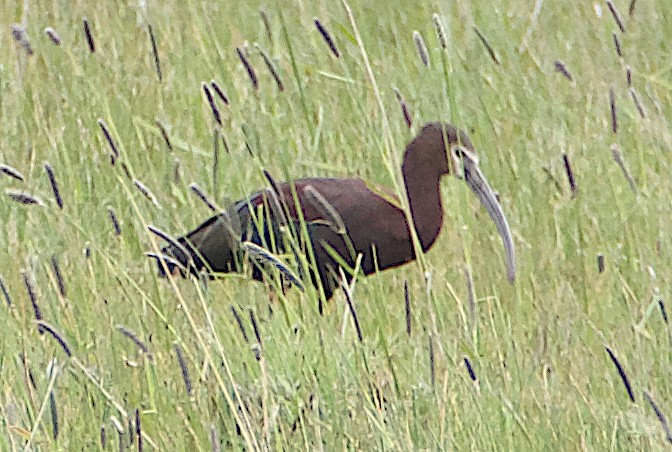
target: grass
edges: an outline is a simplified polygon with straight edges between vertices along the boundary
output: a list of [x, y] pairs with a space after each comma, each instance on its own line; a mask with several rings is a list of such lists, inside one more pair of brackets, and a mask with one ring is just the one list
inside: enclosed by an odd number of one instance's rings
[[[638, 2], [614, 1], [626, 32], [620, 30], [606, 3], [531, 2], [426, 4], [351, 2], [352, 21], [343, 2], [221, 5], [195, 0], [173, 4], [0, 3], [0, 15], [26, 28], [16, 42], [8, 22], [0, 35], [0, 163], [11, 168], [0, 173], [0, 261], [3, 337], [0, 345], [0, 437], [1, 449], [117, 449], [120, 444], [149, 448], [202, 450], [212, 448], [330, 449], [662, 450], [668, 446], [660, 416], [672, 414], [671, 331], [665, 312], [670, 290], [672, 134], [671, 14], [665, 0]], [[142, 254], [158, 245], [147, 224], [179, 235], [211, 214], [189, 186], [194, 182], [219, 206], [267, 185], [262, 168], [279, 180], [306, 175], [358, 175], [379, 185], [398, 186], [402, 147], [425, 120], [450, 120], [467, 130], [480, 153], [483, 171], [499, 194], [515, 235], [519, 269], [515, 285], [507, 284], [500, 241], [485, 212], [459, 180], [444, 182], [445, 230], [422, 262], [357, 281], [349, 301], [341, 291], [319, 316], [314, 292], [293, 290], [269, 306], [267, 287], [236, 276], [212, 283], [158, 280], [154, 264]], [[341, 55], [337, 59], [313, 22], [317, 17]], [[45, 205], [16, 203], [4, 190], [39, 199]], [[247, 58], [259, 81], [255, 89], [236, 49]], [[216, 124], [203, 87], [208, 87], [223, 124]], [[448, 44], [443, 49], [432, 16], [437, 13]], [[405, 101], [413, 127], [409, 130], [394, 87]], [[24, 273], [44, 323], [37, 324]], [[627, 66], [641, 107], [637, 105], [626, 81]], [[576, 190], [571, 191], [563, 155], [571, 166]], [[425, 41], [427, 66], [418, 55], [418, 39]], [[58, 47], [43, 30], [48, 26], [61, 37]], [[88, 20], [95, 53], [84, 33], [83, 18]], [[618, 127], [612, 132], [611, 89]], [[54, 197], [53, 178], [63, 201], [62, 210]], [[285, 87], [282, 92], [268, 67], [273, 67]], [[559, 59], [574, 81], [555, 69]], [[604, 272], [598, 273], [597, 255], [604, 255]], [[230, 100], [225, 106], [211, 79]], [[615, 53], [614, 33], [623, 55]]]

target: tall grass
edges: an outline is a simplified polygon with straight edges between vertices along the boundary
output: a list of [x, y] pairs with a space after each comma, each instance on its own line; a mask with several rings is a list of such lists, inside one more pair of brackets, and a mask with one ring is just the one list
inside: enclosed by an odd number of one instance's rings
[[[117, 449], [122, 446], [183, 450], [266, 449], [613, 449], [662, 450], [668, 446], [672, 396], [672, 337], [667, 315], [672, 268], [671, 62], [672, 11], [667, 0], [644, 2], [448, 2], [411, 5], [407, 2], [238, 3], [193, 1], [168, 3], [0, 2], [0, 86], [0, 282], [4, 331], [0, 347], [0, 449]], [[280, 180], [302, 176], [356, 176], [401, 190], [398, 164], [405, 143], [426, 120], [450, 120], [467, 131], [480, 153], [483, 171], [498, 193], [515, 235], [519, 269], [515, 285], [507, 284], [500, 241], [486, 213], [459, 180], [444, 182], [445, 228], [437, 244], [420, 262], [362, 280], [339, 292], [319, 316], [315, 290], [292, 290], [269, 302], [268, 287], [235, 275], [216, 281], [157, 279], [155, 264], [143, 255], [161, 245], [146, 227], [149, 223], [174, 235], [195, 227], [211, 209], [190, 192], [197, 186], [219, 207], [268, 185], [263, 168]]]

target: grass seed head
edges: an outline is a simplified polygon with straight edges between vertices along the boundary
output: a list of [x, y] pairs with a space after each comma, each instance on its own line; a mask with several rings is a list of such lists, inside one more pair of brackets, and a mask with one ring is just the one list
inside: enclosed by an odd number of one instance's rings
[[644, 119], [648, 116], [641, 102], [638, 94], [634, 87], [630, 87], [629, 92], [632, 99], [636, 107], [641, 118]]
[[225, 105], [229, 105], [229, 99], [219, 85], [215, 80], [211, 80], [210, 85], [212, 89], [217, 95], [220, 99]]
[[59, 292], [63, 297], [67, 297], [67, 292], [57, 256], [52, 254], [51, 259], [51, 263], [52, 269], [58, 285]]
[[329, 48], [332, 53], [336, 58], [340, 58], [340, 52], [336, 46], [334, 41], [326, 28], [321, 22], [318, 18], [314, 18], [313, 21], [318, 31]]
[[605, 264], [604, 255], [602, 254], [598, 254], [597, 257], [597, 261], [598, 273], [603, 273], [605, 268]]
[[246, 241], [241, 244], [243, 250], [258, 261], [264, 263], [268, 263], [280, 271], [283, 276], [291, 283], [299, 288], [302, 292], [305, 291], [305, 287], [298, 277], [275, 255], [255, 243], [248, 241]]
[[112, 207], [108, 207], [108, 212], [110, 220], [112, 223], [115, 235], [120, 236], [121, 234], [121, 230], [119, 221], [113, 208]]
[[222, 122], [220, 113], [209, 88], [205, 82], [202, 82], [202, 89], [205, 95], [207, 101], [209, 105], [214, 118], [216, 122], [219, 126], [222, 126]]
[[257, 343], [260, 347], [263, 345], [261, 336], [260, 332], [256, 318], [252, 309], [249, 309], [248, 311], [250, 319], [257, 342]]
[[169, 151], [173, 152], [173, 148], [168, 132], [163, 124], [158, 120], [155, 121], [156, 125], [160, 132]]
[[612, 87], [609, 90], [609, 98], [611, 117], [611, 125], [612, 131], [615, 135], [618, 131], [618, 124], [615, 93]]
[[24, 177], [22, 173], [21, 173], [16, 169], [10, 166], [4, 164], [0, 164], [0, 173], [4, 174], [19, 181], [23, 182], [25, 178]]
[[261, 17], [265, 32], [267, 37], [272, 44], [273, 41], [272, 29], [271, 27], [269, 15], [267, 10], [262, 8], [259, 12]]
[[276, 68], [273, 62], [264, 50], [260, 48], [260, 46], [255, 42], [255, 46], [259, 52], [274, 80], [275, 81], [279, 91], [282, 92], [285, 90], [284, 84], [280, 77]]
[[50, 334], [59, 344], [67, 356], [70, 358], [72, 357], [72, 350], [65, 339], [63, 337], [55, 328], [48, 323], [40, 319], [37, 320], [38, 330], [42, 333], [46, 332]]
[[150, 189], [137, 179], [133, 179], [133, 183], [140, 192], [153, 204], [157, 207], [160, 208], [160, 206], [156, 197], [150, 190], [148, 190]]
[[658, 297], [658, 303], [661, 314], [666, 325], [669, 324], [669, 319], [667, 314], [665, 305], [664, 301], [662, 297]]
[[408, 280], [404, 280], [404, 299], [406, 319], [406, 333], [410, 338], [412, 331], [412, 318], [411, 309], [410, 296], [408, 284]]
[[[31, 274], [27, 271], [21, 272], [24, 285], [28, 294], [28, 296], [32, 306], [35, 319], [38, 321], [42, 320], [43, 318], [37, 299], [37, 295], [32, 280]], [[44, 328], [38, 324], [38, 330], [40, 334], [44, 334]]]
[[112, 166], [115, 164], [120, 155], [117, 147], [111, 135], [108, 127], [106, 123], [103, 119], [98, 119], [98, 123], [101, 129], [110, 148], [111, 154], [110, 153]]
[[116, 325], [115, 328], [118, 331], [124, 336], [131, 340], [140, 350], [144, 354], [148, 357], [148, 359], [152, 360], [152, 356], [146, 343], [139, 338], [135, 333], [123, 325]]
[[626, 81], [628, 86], [631, 87], [632, 85], [632, 69], [628, 64], [626, 67]]
[[626, 178], [633, 193], [637, 193], [637, 186], [624, 160], [622, 153], [616, 144], [611, 145], [612, 156], [614, 160], [618, 165]]
[[563, 156], [563, 161], [566, 174], [570, 185], [570, 189], [573, 197], [575, 197], [578, 192], [578, 190], [570, 162], [567, 154], [563, 152], [562, 158]]
[[403, 117], [408, 128], [410, 129], [412, 125], [412, 118], [407, 104], [405, 99], [398, 89], [393, 86], [393, 91], [394, 91], [401, 108]]
[[428, 349], [430, 369], [430, 377], [431, 387], [435, 389], [436, 379], [436, 366], [435, 359], [434, 342], [431, 333], [428, 333]]
[[45, 161], [44, 165], [44, 169], [48, 177], [51, 186], [55, 201], [60, 209], [63, 209], [63, 202], [53, 169], [49, 163]]
[[6, 189], [5, 193], [10, 199], [18, 203], [26, 205], [35, 205], [44, 206], [44, 203], [40, 199], [33, 195], [26, 192], [20, 192], [12, 190]]
[[622, 20], [620, 14], [615, 6], [611, 0], [607, 0], [606, 2], [612, 16], [618, 27], [622, 33], [625, 33], [626, 31]]
[[448, 49], [448, 41], [442, 21], [440, 15], [434, 12], [432, 19], [435, 25], [436, 30], [438, 39], [440, 44], [443, 49]]
[[635, 399], [632, 387], [629, 379], [624, 369], [619, 361], [613, 352], [609, 347], [605, 347], [605, 348], [616, 368], [623, 383], [625, 387], [629, 397], [632, 402], [635, 403]]
[[560, 60], [556, 60], [554, 64], [555, 70], [557, 72], [561, 74], [568, 80], [572, 83], [574, 81], [573, 77], [571, 73], [564, 62]]
[[61, 38], [60, 37], [54, 29], [50, 27], [48, 27], [44, 29], [44, 33], [49, 37], [53, 44], [60, 46], [61, 42]]
[[234, 305], [231, 305], [231, 311], [242, 335], [245, 342], [249, 343], [249, 339], [246, 331], [241, 317]]
[[652, 408], [662, 427], [666, 437], [667, 442], [672, 444], [672, 430], [669, 425], [668, 421], [665, 415], [658, 406], [653, 399], [652, 395], [647, 391], [643, 391], [644, 396], [649, 404]]
[[197, 183], [193, 183], [189, 186], [193, 193], [195, 193], [200, 200], [206, 204], [211, 211], [218, 211], [217, 207], [212, 203], [207, 195], [201, 187]]
[[494, 49], [490, 44], [483, 33], [475, 26], [473, 28], [482, 44], [486, 49], [490, 57], [497, 66], [501, 64], [497, 55]]
[[173, 183], [177, 185], [181, 182], [181, 166], [179, 158], [175, 158], [173, 167], [172, 176]]
[[258, 90], [259, 86], [258, 79], [256, 73], [249, 60], [245, 53], [239, 46], [236, 49], [238, 56], [246, 71], [254, 89]]
[[8, 307], [12, 308], [12, 301], [8, 290], [6, 286], [2, 277], [0, 275], [0, 293], [1, 291], [6, 302]]
[[83, 26], [86, 39], [88, 47], [90, 53], [95, 53], [96, 49], [91, 27], [89, 20], [85, 17], [83, 20]]
[[12, 36], [20, 45], [29, 56], [34, 54], [34, 51], [25, 30], [21, 25], [17, 24], [12, 24]]
[[620, 58], [623, 56], [622, 51], [620, 40], [617, 34], [616, 33], [612, 33], [613, 40], [615, 49], [618, 56]]
[[472, 365], [468, 357], [464, 355], [464, 362], [471, 380], [475, 382], [477, 381], [477, 377], [474, 370]]
[[140, 413], [139, 409], [136, 408], [135, 413], [135, 432], [137, 439], [137, 446], [138, 452], [142, 452], [143, 450], [143, 442], [141, 422]]
[[101, 426], [99, 435], [100, 439], [101, 448], [104, 449], [106, 449], [107, 441], [106, 430], [104, 425], [102, 426]]
[[148, 24], [148, 31], [150, 38], [155, 65], [155, 67], [159, 81], [162, 81], [162, 72], [159, 54], [158, 51], [156, 41], [151, 24]]
[[186, 390], [188, 396], [191, 396], [193, 389], [192, 382], [187, 365], [186, 361], [183, 354], [182, 349], [178, 342], [174, 343], [174, 347], [176, 355], [181, 371]]
[[415, 43], [418, 54], [424, 66], [429, 67], [430, 65], [430, 61], [426, 45], [422, 36], [419, 31], [413, 31], [413, 39]]

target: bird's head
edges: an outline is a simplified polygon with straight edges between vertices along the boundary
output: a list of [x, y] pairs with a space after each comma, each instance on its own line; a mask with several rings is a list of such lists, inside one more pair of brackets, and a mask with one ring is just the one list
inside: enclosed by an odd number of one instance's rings
[[[447, 123], [431, 122], [424, 125], [420, 132], [409, 145], [409, 150], [413, 150], [408, 156], [416, 153], [414, 157], [424, 165], [426, 171], [430, 168], [437, 172], [439, 176], [449, 174], [464, 180], [464, 163], [478, 165], [478, 157], [471, 141], [466, 133]], [[421, 158], [417, 154], [422, 154]]]
[[508, 279], [512, 282], [515, 277], [515, 252], [511, 232], [505, 216], [495, 194], [480, 169], [478, 156], [472, 143], [466, 133], [450, 124], [441, 122], [433, 122], [425, 124], [420, 132], [409, 145], [405, 158], [411, 158], [412, 153], [422, 153], [422, 157], [416, 159], [422, 163], [426, 175], [429, 167], [434, 171], [438, 171], [438, 176], [449, 174], [465, 181], [484, 207], [495, 224], [502, 239], [505, 250]]

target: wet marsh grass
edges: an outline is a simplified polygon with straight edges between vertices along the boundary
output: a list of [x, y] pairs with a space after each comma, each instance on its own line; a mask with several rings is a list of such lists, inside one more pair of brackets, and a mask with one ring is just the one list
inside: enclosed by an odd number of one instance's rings
[[[0, 344], [0, 449], [80, 449], [104, 440], [108, 449], [125, 445], [168, 448], [246, 448], [479, 449], [665, 449], [669, 436], [667, 420], [672, 414], [671, 356], [672, 336], [665, 309], [670, 293], [672, 233], [670, 42], [672, 20], [666, 2], [598, 2], [577, 6], [512, 0], [495, 8], [486, 3], [445, 7], [399, 3], [383, 9], [350, 2], [357, 34], [343, 5], [254, 4], [232, 9], [224, 3], [191, 1], [157, 8], [74, 2], [71, 11], [47, 11], [36, 3], [25, 13], [4, 3], [0, 15], [19, 24], [0, 33], [0, 173], [0, 281], [4, 300], [0, 315], [6, 331]], [[478, 202], [458, 180], [444, 181], [445, 229], [431, 252], [419, 263], [356, 281], [346, 297], [341, 290], [320, 317], [313, 289], [291, 290], [270, 305], [266, 286], [235, 275], [216, 281], [157, 280], [155, 263], [143, 255], [164, 245], [146, 228], [150, 223], [177, 236], [212, 213], [191, 188], [201, 187], [218, 207], [268, 185], [263, 168], [276, 178], [359, 175], [376, 184], [394, 187], [403, 146], [421, 123], [449, 119], [468, 131], [480, 154], [484, 174], [499, 193], [514, 234], [520, 268], [515, 286], [507, 284], [498, 236]], [[419, 57], [414, 32], [420, 36], [428, 65]]]

